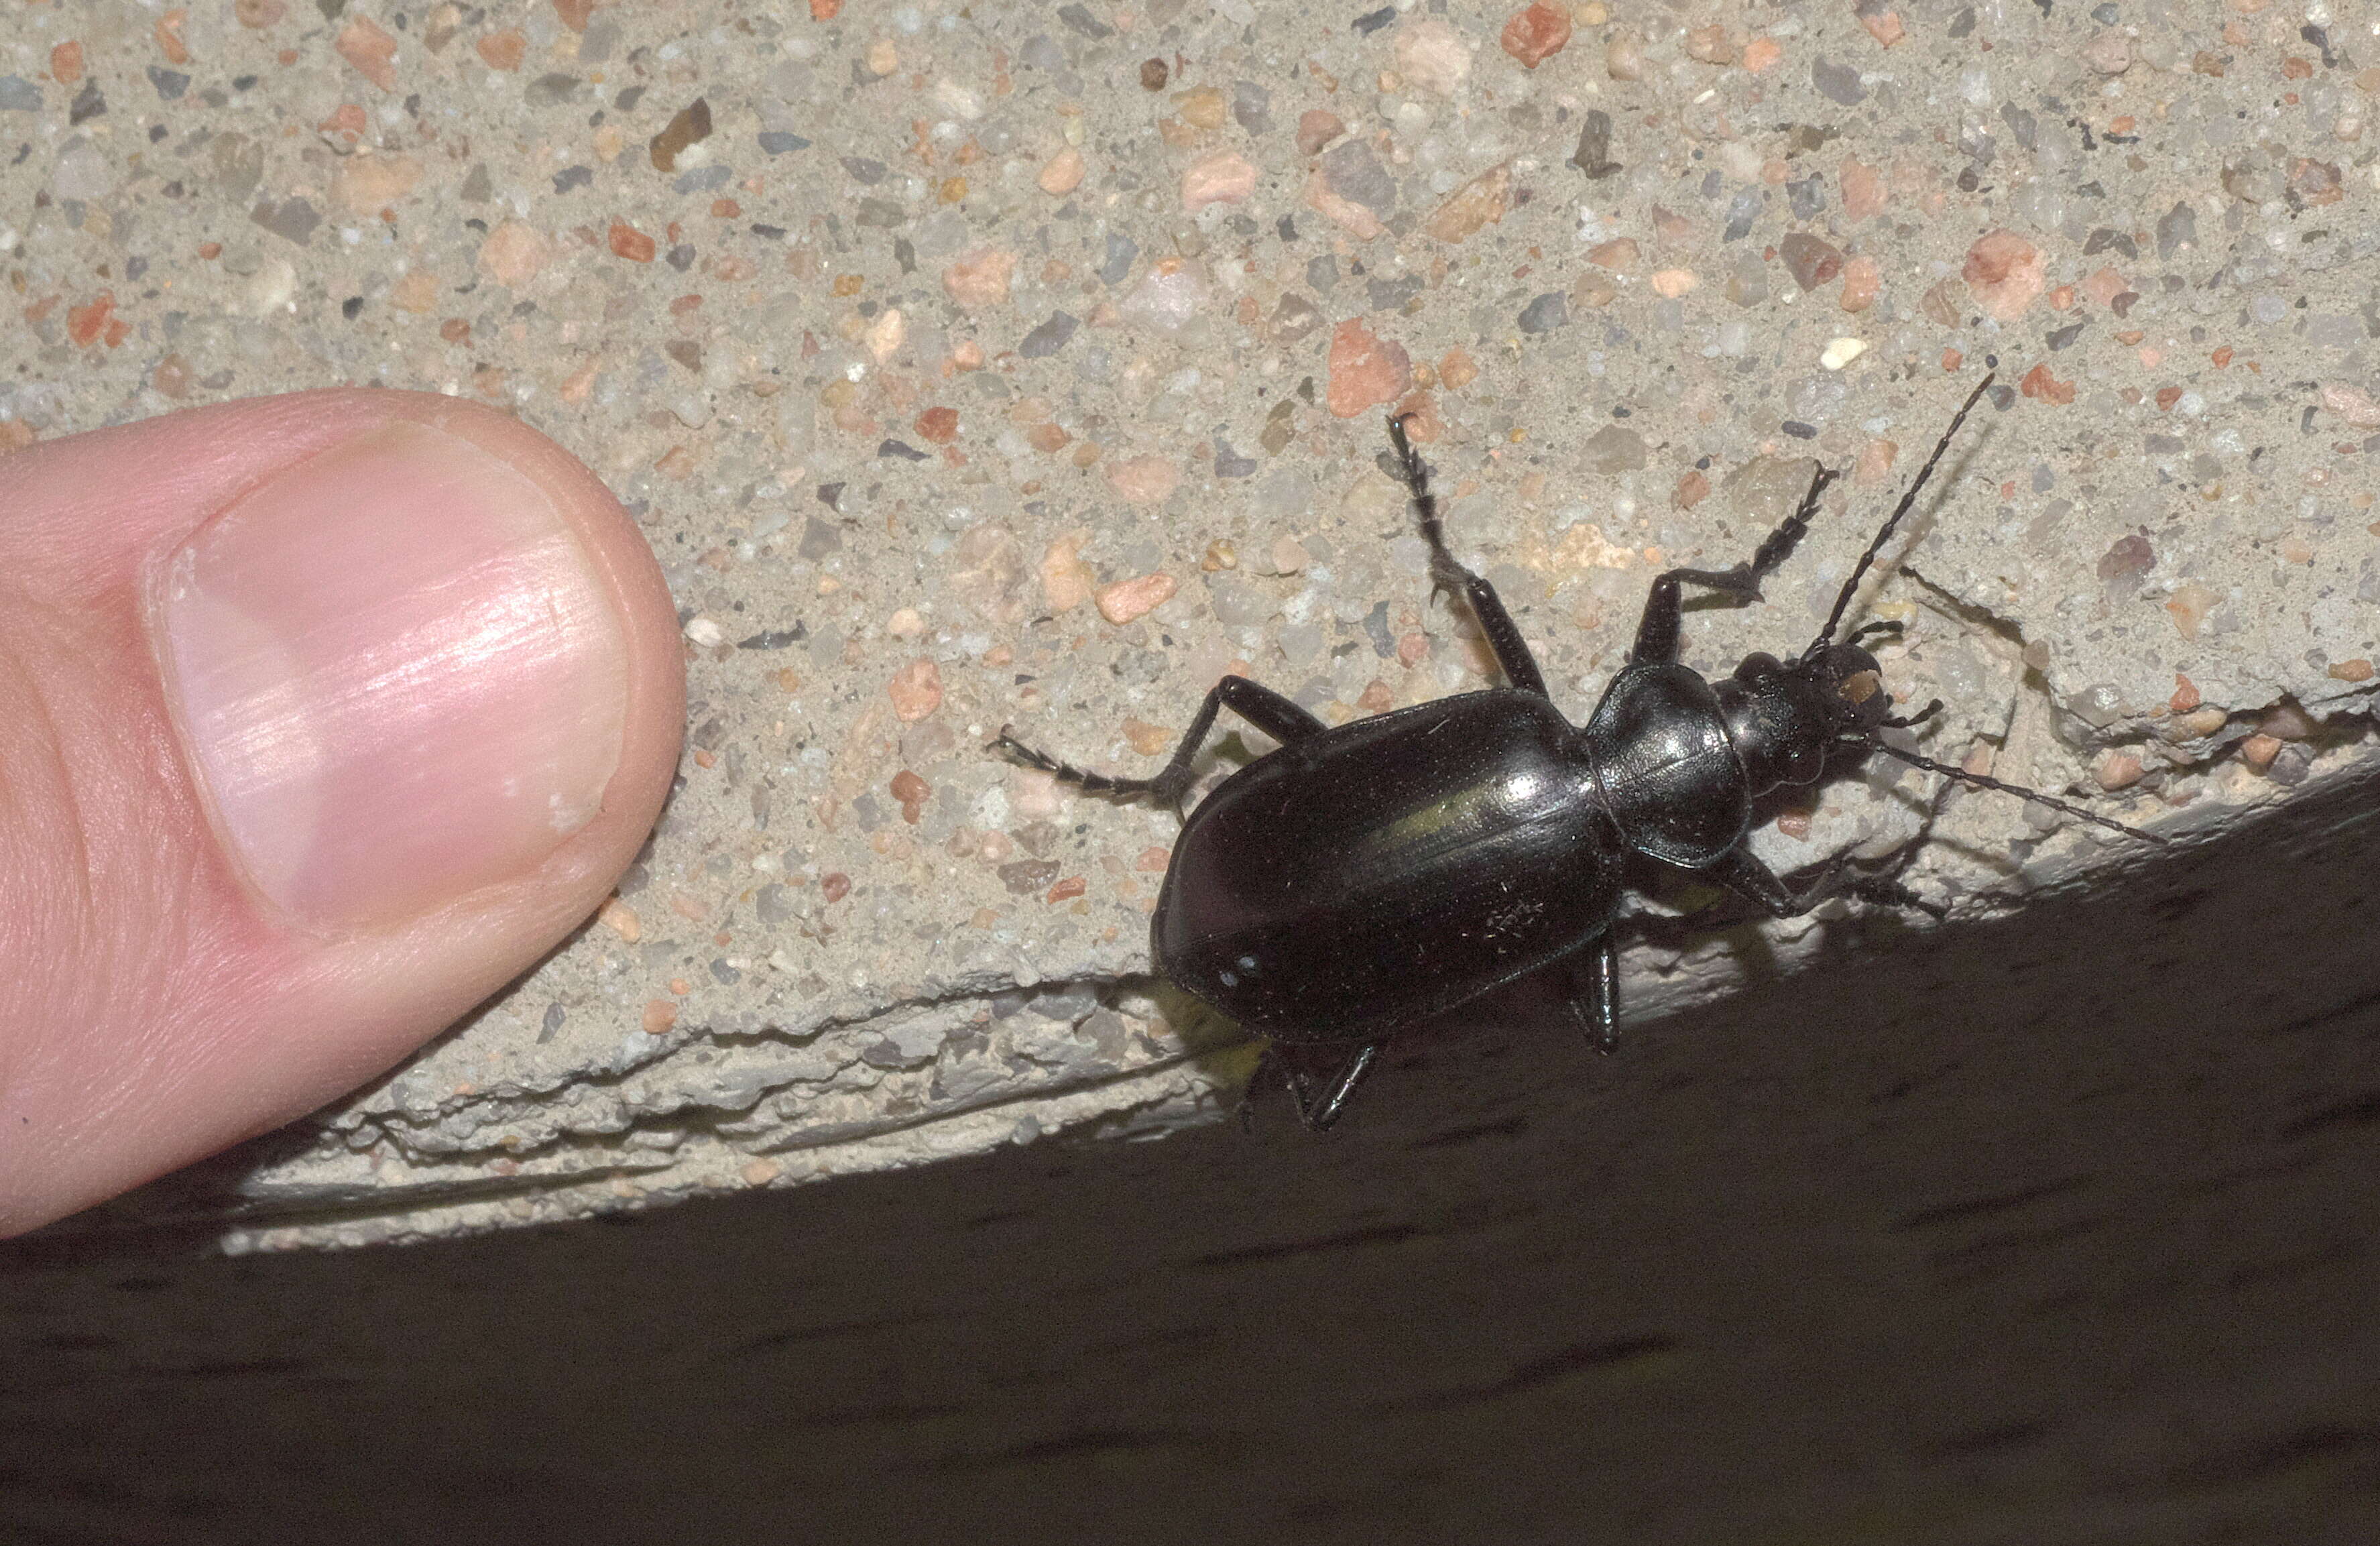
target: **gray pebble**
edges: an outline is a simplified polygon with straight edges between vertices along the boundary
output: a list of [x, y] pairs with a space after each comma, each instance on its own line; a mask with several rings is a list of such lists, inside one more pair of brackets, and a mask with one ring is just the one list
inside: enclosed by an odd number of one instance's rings
[[1098, 272], [1101, 281], [1111, 286], [1120, 286], [1128, 275], [1139, 251], [1136, 242], [1125, 236], [1111, 232], [1106, 236], [1104, 259]]
[[1812, 72], [1813, 83], [1821, 94], [1840, 104], [1854, 105], [1863, 101], [1867, 93], [1856, 67], [1840, 63], [1820, 55], [1814, 63]]
[[1269, 91], [1253, 81], [1240, 80], [1234, 83], [1232, 107], [1233, 117], [1243, 129], [1253, 136], [1269, 132], [1272, 127], [1269, 114], [1270, 100]]
[[1545, 334], [1565, 325], [1569, 321], [1565, 296], [1559, 292], [1548, 292], [1536, 298], [1520, 313], [1517, 320], [1518, 328], [1524, 334]]
[[1323, 154], [1319, 167], [1331, 191], [1385, 219], [1395, 209], [1398, 195], [1395, 181], [1372, 151], [1367, 140], [1349, 138]]
[[802, 558], [814, 562], [821, 561], [843, 546], [842, 534], [837, 527], [815, 517], [807, 518], [804, 535], [796, 550]]
[[1019, 356], [1027, 359], [1045, 358], [1055, 354], [1071, 339], [1079, 326], [1079, 320], [1068, 312], [1058, 310], [1026, 335], [1018, 347]]
[[313, 229], [320, 224], [321, 217], [309, 201], [301, 197], [294, 197], [275, 206], [268, 202], [259, 207], [251, 215], [256, 224], [298, 246], [306, 245]]
[[1279, 601], [1267, 587], [1257, 585], [1236, 574], [1220, 573], [1208, 578], [1210, 603], [1219, 621], [1229, 627], [1254, 627], [1263, 624], [1280, 610]]
[[1586, 442], [1585, 449], [1598, 472], [1608, 474], [1642, 469], [1647, 465], [1647, 450], [1642, 436], [1634, 431], [1619, 425], [1609, 425], [1599, 431]]

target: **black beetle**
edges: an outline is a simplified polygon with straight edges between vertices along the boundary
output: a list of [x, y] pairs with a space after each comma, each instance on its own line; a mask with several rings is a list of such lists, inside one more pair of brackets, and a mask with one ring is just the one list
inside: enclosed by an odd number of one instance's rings
[[1069, 766], [1002, 734], [992, 748], [1090, 792], [1180, 805], [1218, 710], [1228, 707], [1282, 744], [1227, 778], [1185, 820], [1151, 921], [1156, 964], [1172, 982], [1277, 1044], [1343, 1046], [1348, 1055], [1319, 1082], [1276, 1057], [1305, 1125], [1319, 1131], [1336, 1120], [1389, 1036], [1544, 968], [1567, 971], [1570, 1010], [1607, 1053], [1617, 1043], [1617, 921], [1630, 851], [1696, 872], [1781, 919], [1839, 894], [1938, 912], [1894, 881], [1844, 876], [1849, 853], [1836, 855], [1806, 887], [1794, 891], [1744, 846], [1755, 798], [1772, 788], [1814, 784], [1838, 751], [1876, 751], [1972, 785], [2022, 796], [2121, 833], [2163, 841], [2063, 801], [1925, 759], [1878, 739], [1878, 731], [1921, 724], [1942, 706], [1896, 717], [1863, 638], [1899, 629], [1882, 622], [1834, 638], [1857, 587], [1992, 380], [1988, 375], [1964, 404], [1844, 585], [1820, 634], [1791, 661], [1755, 652], [1718, 683], [1679, 663], [1682, 585], [1691, 583], [1748, 603], [1802, 538], [1834, 472], [1820, 468], [1798, 506], [1744, 564], [1725, 571], [1670, 569], [1654, 580], [1630, 656], [1585, 726], [1572, 726], [1550, 701], [1540, 672], [1495, 590], [1450, 554], [1424, 464], [1397, 420], [1389, 432], [1430, 554], [1435, 590], [1463, 593], [1510, 686], [1439, 700], [1330, 728], [1287, 698], [1245, 677], [1226, 676], [1209, 693], [1168, 765], [1152, 779], [1121, 778]]

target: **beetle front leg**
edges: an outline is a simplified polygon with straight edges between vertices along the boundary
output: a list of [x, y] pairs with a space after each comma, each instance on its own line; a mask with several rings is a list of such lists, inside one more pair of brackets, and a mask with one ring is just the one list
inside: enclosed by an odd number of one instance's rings
[[1809, 884], [1797, 893], [1751, 852], [1738, 846], [1702, 872], [1773, 916], [1780, 919], [1801, 916], [1834, 895], [1848, 895], [1873, 904], [1924, 911], [1938, 919], [1947, 916], [1947, 908], [1926, 900], [1891, 878], [1857, 876], [1845, 884], [1838, 882], [1849, 860], [1848, 849], [1828, 861]]
[[1786, 561], [1807, 530], [1824, 490], [1839, 474], [1821, 466], [1795, 511], [1765, 540], [1750, 562], [1721, 571], [1673, 568], [1654, 579], [1629, 663], [1673, 663], [1679, 655], [1682, 583], [1694, 583], [1745, 602], [1761, 599], [1760, 581]]
[[1406, 485], [1424, 538], [1430, 547], [1433, 585], [1439, 590], [1459, 590], [1464, 597], [1511, 688], [1545, 697], [1548, 695], [1540, 669], [1493, 587], [1454, 557], [1445, 542], [1437, 500], [1429, 486], [1427, 467], [1408, 439], [1402, 417], [1390, 420], [1390, 431], [1401, 475]]
[[1211, 689], [1166, 767], [1151, 779], [1123, 778], [1072, 766], [1018, 742], [1004, 728], [990, 748], [1092, 793], [1127, 797], [1152, 794], [1161, 805], [1178, 806], [1195, 779], [1194, 762], [1220, 709], [1226, 707], [1285, 745], [1324, 730], [1323, 723], [1294, 701], [1245, 677], [1225, 676]]

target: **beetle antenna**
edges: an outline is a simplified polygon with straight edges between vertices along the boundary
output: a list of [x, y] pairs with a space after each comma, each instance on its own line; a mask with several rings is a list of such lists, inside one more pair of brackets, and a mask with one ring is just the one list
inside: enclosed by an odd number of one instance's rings
[[1995, 382], [1996, 371], [1985, 374], [1954, 416], [1935, 448], [1844, 584], [1825, 626], [1805, 651], [1804, 659], [1814, 659], [1828, 646], [1859, 585], [1901, 519], [1906, 516], [1944, 456], [1972, 409]]
[[1904, 750], [1879, 740], [1868, 741], [1864, 738], [1860, 742], [1906, 763], [1976, 787], [2014, 795], [2118, 833], [2162, 846], [2170, 846], [2172, 839], [2114, 820], [2043, 793], [1975, 773]]

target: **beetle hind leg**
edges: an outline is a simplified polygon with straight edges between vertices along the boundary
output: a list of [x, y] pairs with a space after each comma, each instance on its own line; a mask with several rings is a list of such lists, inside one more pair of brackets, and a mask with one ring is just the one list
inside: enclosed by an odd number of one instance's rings
[[1225, 676], [1210, 690], [1168, 764], [1153, 777], [1129, 778], [1077, 768], [1017, 741], [1005, 727], [988, 748], [1088, 792], [1128, 799], [1147, 795], [1164, 805], [1178, 807], [1196, 779], [1195, 761], [1220, 710], [1226, 707], [1286, 745], [1325, 729], [1320, 720], [1291, 700], [1245, 677]]
[[1016, 740], [1006, 728], [990, 744], [990, 749], [1003, 753], [1013, 761], [1049, 773], [1062, 782], [1076, 785], [1093, 793], [1128, 797], [1145, 793], [1154, 787], [1157, 780], [1121, 778], [1094, 771], [1076, 768]]
[[1384, 1043], [1372, 1042], [1362, 1045], [1336, 1069], [1319, 1080], [1297, 1068], [1272, 1045], [1267, 1046], [1241, 1097], [1236, 1113], [1244, 1132], [1251, 1126], [1257, 1091], [1269, 1078], [1278, 1077], [1288, 1089], [1302, 1124], [1310, 1131], [1324, 1132], [1336, 1123], [1355, 1090], [1371, 1070]]
[[1308, 1130], [1319, 1133], [1328, 1129], [1339, 1119], [1352, 1095], [1374, 1065], [1384, 1043], [1372, 1041], [1362, 1046], [1337, 1069], [1317, 1086], [1305, 1076], [1284, 1067], [1300, 1118]]

